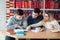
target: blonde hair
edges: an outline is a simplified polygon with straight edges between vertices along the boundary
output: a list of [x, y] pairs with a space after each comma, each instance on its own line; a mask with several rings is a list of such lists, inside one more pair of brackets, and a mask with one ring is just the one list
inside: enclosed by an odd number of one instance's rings
[[[50, 13], [44, 13], [47, 14], [49, 16], [49, 20], [48, 21], [52, 21], [55, 20], [52, 14]], [[44, 18], [41, 22], [42, 22], [44, 25], [47, 21], [44, 20]]]

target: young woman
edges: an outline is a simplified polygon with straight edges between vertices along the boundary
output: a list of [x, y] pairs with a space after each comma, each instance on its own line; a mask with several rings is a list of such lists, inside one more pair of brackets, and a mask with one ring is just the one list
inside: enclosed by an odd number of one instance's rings
[[54, 19], [51, 13], [45, 13], [43, 20], [38, 23], [34, 24], [31, 25], [27, 27], [28, 31], [31, 27], [37, 27], [43, 25], [46, 29], [50, 30], [54, 30], [59, 31], [60, 30], [60, 26], [57, 21], [57, 20]]

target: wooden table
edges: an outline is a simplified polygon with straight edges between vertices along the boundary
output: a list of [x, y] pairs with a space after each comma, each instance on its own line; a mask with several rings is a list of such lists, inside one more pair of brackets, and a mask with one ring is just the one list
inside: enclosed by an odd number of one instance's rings
[[54, 33], [50, 31], [37, 32], [33, 32], [29, 31], [30, 32], [26, 32], [24, 36], [18, 36], [15, 34], [9, 34], [6, 32], [0, 32], [1, 33], [3, 34], [1, 35], [5, 35], [15, 38], [19, 39], [17, 38], [20, 38], [31, 39], [35, 38], [33, 39], [43, 39], [41, 38], [48, 39], [54, 39], [52, 38], [57, 39], [59, 39], [60, 37], [60, 32], [56, 33]]

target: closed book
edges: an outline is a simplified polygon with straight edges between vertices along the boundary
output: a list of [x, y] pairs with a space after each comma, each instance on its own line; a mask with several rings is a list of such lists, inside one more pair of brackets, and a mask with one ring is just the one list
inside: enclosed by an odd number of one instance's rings
[[24, 8], [27, 8], [28, 0], [24, 0]]
[[54, 9], [58, 9], [58, 0], [55, 0], [55, 2]]
[[60, 12], [59, 14], [59, 18], [58, 18], [60, 21]]
[[41, 9], [45, 8], [44, 7], [44, 2], [43, 1], [39, 4], [41, 5]]
[[25, 11], [24, 14], [25, 18], [27, 14]]
[[28, 0], [28, 8], [32, 8], [32, 0]]
[[58, 11], [58, 20], [60, 20], [60, 11]]
[[50, 1], [50, 9], [54, 9], [54, 3], [55, 5], [54, 1]]
[[36, 2], [38, 1], [34, 0], [34, 8], [36, 8]]
[[14, 30], [7, 30], [7, 34], [15, 34]]
[[60, 0], [59, 0], [58, 5], [58, 9], [60, 9]]
[[58, 9], [60, 9], [60, 0], [58, 0]]
[[28, 14], [27, 9], [24, 13], [24, 16], [27, 17], [29, 16], [29, 12]]
[[21, 0], [16, 0], [16, 8], [21, 8], [21, 4], [22, 6]]
[[58, 20], [58, 15], [59, 14], [55, 13], [55, 19]]
[[39, 0], [39, 8], [41, 8], [41, 1]]
[[19, 2], [19, 8], [22, 8], [22, 4], [21, 0]]
[[46, 9], [50, 9], [50, 1], [46, 1], [48, 2], [45, 2], [45, 7]]
[[36, 8], [39, 8], [39, 0], [37, 0], [36, 3]]
[[32, 0], [32, 8], [34, 8], [34, 0]]
[[58, 4], [58, 9], [60, 9], [60, 1]]
[[56, 2], [54, 8], [54, 9], [58, 9], [58, 2]]
[[22, 0], [22, 8], [24, 8], [24, 0]]

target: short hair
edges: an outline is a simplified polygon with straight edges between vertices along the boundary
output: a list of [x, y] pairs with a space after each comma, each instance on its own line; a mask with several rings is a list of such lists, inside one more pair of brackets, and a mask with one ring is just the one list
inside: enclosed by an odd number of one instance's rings
[[38, 13], [39, 14], [41, 10], [39, 8], [35, 8], [33, 12], [36, 13]]
[[21, 16], [23, 15], [23, 10], [19, 9], [17, 9], [17, 14]]

